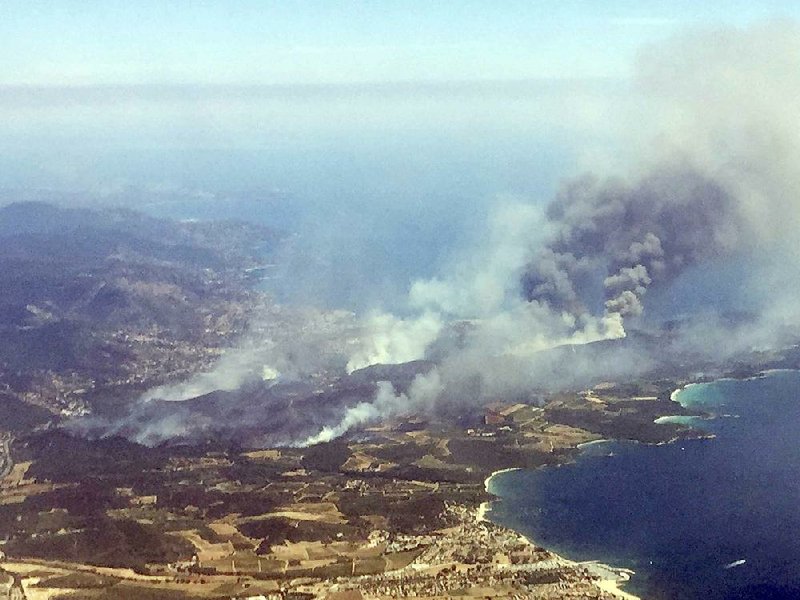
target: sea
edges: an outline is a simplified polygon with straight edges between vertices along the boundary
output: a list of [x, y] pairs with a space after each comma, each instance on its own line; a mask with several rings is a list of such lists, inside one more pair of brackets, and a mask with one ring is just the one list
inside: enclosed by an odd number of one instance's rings
[[681, 404], [706, 410], [713, 417], [705, 419], [679, 417], [715, 435], [712, 439], [680, 441], [659, 446], [627, 442], [605, 442], [586, 445], [580, 457], [572, 464], [538, 470], [522, 470], [500, 473], [490, 480], [488, 490], [499, 497], [487, 514], [492, 521], [515, 530], [537, 543], [573, 560], [595, 560], [636, 571], [625, 590], [648, 599], [800, 599], [800, 371], [775, 371], [747, 380], [725, 380], [688, 386], [674, 396]]

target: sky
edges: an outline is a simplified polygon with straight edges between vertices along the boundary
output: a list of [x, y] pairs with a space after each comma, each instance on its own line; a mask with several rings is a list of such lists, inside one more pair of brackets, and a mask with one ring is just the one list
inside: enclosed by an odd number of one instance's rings
[[[716, 354], [779, 343], [800, 319], [795, 291], [800, 147], [796, 136], [800, 90], [800, 3], [795, 0], [534, 0], [208, 1], [126, 0], [0, 1], [0, 203], [41, 198], [66, 204], [119, 205], [170, 218], [231, 218], [258, 221], [286, 233], [268, 289], [282, 300], [353, 310], [366, 328], [365, 348], [353, 365], [402, 362], [420, 358], [441, 332], [442, 367], [419, 391], [419, 402], [431, 403], [444, 388], [465, 399], [485, 384], [486, 398], [506, 397], [552, 378], [545, 360], [540, 371], [504, 358], [530, 359], [548, 347], [621, 337], [629, 323], [678, 319], [695, 318], [684, 347]], [[645, 368], [636, 355], [611, 355], [585, 366], [588, 373]], [[475, 325], [462, 349], [444, 325], [463, 318]], [[733, 334], [727, 322], [747, 313], [760, 317]], [[408, 398], [392, 396], [381, 405], [408, 404]], [[569, 362], [577, 381], [586, 375]]]
[[[461, 247], [479, 239], [493, 205], [513, 200], [543, 205], [552, 199], [563, 179], [591, 168], [625, 164], [638, 149], [618, 134], [636, 113], [630, 89], [641, 51], [687, 30], [746, 26], [763, 20], [800, 17], [800, 3], [786, 1], [608, 0], [402, 1], [248, 1], [0, 1], [0, 203], [23, 199], [52, 199], [65, 203], [121, 203], [161, 216], [185, 218], [251, 218], [300, 235], [310, 257], [290, 263], [305, 297], [330, 298], [335, 305], [368, 306], [399, 296], [415, 277], [431, 275]], [[280, 199], [254, 207], [253, 200]]]
[[598, 2], [575, 0], [435, 1], [423, 0], [337, 1], [333, 2], [225, 0], [199, 2], [153, 1], [34, 1], [0, 1], [0, 85], [60, 85], [159, 84], [314, 84], [401, 81], [446, 81], [557, 78], [613, 78], [627, 76], [637, 47], [689, 27], [725, 24], [742, 25], [757, 19], [798, 16], [800, 9], [796, 2], [776, 0], [691, 1], [613, 0]]

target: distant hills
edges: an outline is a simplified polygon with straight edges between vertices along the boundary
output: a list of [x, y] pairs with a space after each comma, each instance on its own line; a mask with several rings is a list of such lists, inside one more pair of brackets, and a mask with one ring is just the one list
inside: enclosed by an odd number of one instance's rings
[[0, 384], [22, 394], [31, 393], [43, 403], [59, 396], [62, 385], [53, 378], [79, 376], [96, 382], [126, 381], [138, 371], [157, 375], [159, 362], [171, 357], [175, 364], [163, 368], [185, 369], [206, 350], [241, 332], [254, 299], [247, 269], [262, 264], [282, 236], [268, 227], [241, 222], [177, 222], [154, 218], [126, 208], [98, 209], [66, 208], [40, 202], [12, 203], [0, 208]]

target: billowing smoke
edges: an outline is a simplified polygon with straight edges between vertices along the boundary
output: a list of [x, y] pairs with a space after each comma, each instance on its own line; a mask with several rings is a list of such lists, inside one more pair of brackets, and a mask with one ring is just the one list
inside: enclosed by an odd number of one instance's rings
[[688, 268], [709, 259], [728, 253], [736, 247], [741, 228], [741, 218], [734, 199], [722, 185], [687, 165], [664, 165], [632, 184], [614, 180], [601, 183], [590, 177], [584, 177], [567, 185], [548, 209], [547, 216], [556, 229], [552, 238], [533, 260], [524, 276], [525, 293], [528, 299], [544, 302], [556, 310], [580, 314], [591, 311], [592, 276], [602, 275], [605, 312], [637, 317], [642, 314], [644, 297], [650, 286], [667, 284]]
[[[800, 251], [797, 234], [800, 224], [800, 27], [782, 22], [741, 30], [720, 30], [678, 38], [643, 52], [629, 106], [620, 108], [619, 140], [613, 151], [626, 160], [609, 159], [597, 172], [607, 173], [606, 165], [617, 163], [616, 178], [589, 174], [567, 181], [545, 209], [537, 202], [504, 199], [489, 216], [486, 238], [452, 260], [438, 277], [417, 281], [410, 288], [406, 312], [401, 316], [378, 312], [345, 327], [325, 323], [309, 329], [329, 332], [325, 339], [347, 339], [322, 362], [313, 358], [320, 347], [314, 335], [292, 336], [264, 345], [256, 335], [250, 345], [230, 355], [237, 368], [224, 365], [184, 388], [161, 389], [149, 396], [183, 398], [196, 391], [235, 385], [248, 373], [271, 370], [308, 375], [320, 369], [340, 369], [343, 374], [371, 365], [427, 359], [434, 366], [400, 391], [388, 383], [381, 383], [372, 397], [352, 396], [338, 407], [316, 415], [290, 438], [293, 444], [313, 444], [384, 418], [500, 399], [530, 399], [532, 390], [554, 390], [588, 385], [603, 379], [633, 377], [661, 364], [670, 352], [685, 362], [687, 356], [711, 357], [783, 343], [800, 321], [800, 309], [792, 295], [800, 269], [791, 266]], [[632, 325], [646, 326], [651, 303], [690, 276], [724, 260], [739, 260], [744, 267], [735, 272], [748, 292], [740, 295], [759, 316], [744, 326], [733, 327], [710, 302], [695, 323], [656, 348], [630, 339], [629, 345], [591, 344], [624, 337]]]
[[411, 385], [408, 393], [397, 393], [391, 383], [384, 381], [377, 383], [377, 391], [373, 399], [367, 402], [361, 402], [354, 406], [347, 408], [343, 416], [336, 425], [325, 425], [319, 433], [311, 436], [299, 442], [299, 446], [307, 446], [329, 441], [341, 436], [354, 428], [381, 420], [411, 413], [427, 411], [436, 401], [443, 390], [441, 380], [438, 371], [434, 370], [429, 373], [417, 375]]
[[[183, 401], [219, 390], [230, 391], [240, 388], [243, 384], [257, 380], [268, 382], [299, 380], [324, 371], [342, 369], [351, 354], [363, 353], [363, 344], [359, 343], [363, 326], [358, 324], [353, 313], [345, 311], [325, 311], [308, 308], [290, 308], [271, 305], [265, 308], [236, 347], [226, 350], [209, 371], [199, 373], [185, 381], [156, 387], [147, 391], [139, 400], [144, 403], [152, 400]], [[400, 342], [386, 341], [391, 348]]]
[[[449, 411], [458, 413], [460, 408], [502, 398], [516, 397], [527, 398], [533, 388], [550, 388], [591, 382], [587, 369], [577, 364], [587, 361], [573, 357], [569, 372], [562, 372], [564, 357], [547, 356], [546, 351], [561, 346], [624, 337], [620, 315], [576, 315], [556, 311], [544, 303], [526, 301], [519, 292], [519, 281], [527, 262], [531, 240], [531, 230], [541, 229], [544, 223], [542, 211], [534, 205], [506, 199], [498, 204], [488, 217], [489, 231], [484, 243], [453, 260], [443, 276], [428, 280], [418, 280], [411, 287], [408, 300], [410, 308], [419, 312], [417, 317], [400, 318], [382, 314], [368, 319], [365, 334], [349, 366], [410, 361], [427, 358], [436, 364], [429, 372], [418, 375], [404, 393], [397, 393], [389, 382], [380, 383], [375, 397], [347, 408], [336, 422], [296, 443], [306, 445], [328, 441], [358, 427], [409, 414]], [[624, 365], [627, 373], [643, 368], [646, 361], [624, 359], [615, 354], [616, 363]]]
[[390, 314], [377, 312], [364, 319], [365, 328], [369, 332], [361, 341], [358, 348], [348, 361], [346, 370], [351, 373], [374, 364], [394, 364], [412, 361], [423, 356], [427, 347], [438, 337], [443, 325], [441, 316], [429, 311], [415, 319], [403, 319]]
[[[441, 337], [427, 350], [438, 355], [437, 376], [442, 388], [435, 402], [478, 402], [500, 397], [509, 398], [535, 388], [558, 388], [587, 384], [604, 377], [635, 376], [672, 356], [708, 360], [788, 342], [797, 332], [800, 309], [790, 294], [798, 272], [783, 261], [797, 257], [796, 231], [800, 223], [800, 91], [800, 27], [780, 22], [741, 30], [720, 30], [681, 37], [643, 52], [639, 66], [637, 110], [619, 117], [624, 122], [619, 141], [633, 148], [626, 176], [605, 178], [590, 174], [568, 181], [543, 213], [534, 206], [508, 205], [491, 219], [491, 243], [455, 265], [445, 277], [415, 283], [411, 290], [409, 305], [439, 316], [444, 323], [462, 319], [468, 323], [448, 342]], [[708, 264], [738, 256], [745, 264], [738, 272], [744, 286], [763, 291], [756, 300], [757, 319], [734, 325], [715, 312], [713, 302], [657, 349], [634, 345], [571, 356], [554, 348], [625, 336], [624, 320], [646, 318], [648, 298]], [[340, 433], [357, 424], [396, 414], [408, 404], [419, 406], [412, 396], [394, 400], [384, 393], [379, 403], [358, 409], [363, 418], [349, 414], [328, 432]], [[771, 290], [765, 283], [779, 281]]]
[[[531, 260], [523, 279], [526, 297], [575, 314], [594, 312], [601, 303], [606, 312], [632, 318], [645, 312], [647, 292], [666, 287], [685, 272], [709, 261], [734, 254], [785, 254], [787, 243], [796, 249], [791, 233], [800, 223], [800, 135], [795, 125], [800, 117], [800, 109], [794, 100], [800, 92], [800, 29], [795, 23], [770, 23], [745, 30], [725, 29], [683, 36], [643, 52], [638, 65], [638, 112], [620, 117], [629, 122], [620, 135], [635, 157], [626, 178], [603, 179], [591, 174], [566, 183], [546, 212], [553, 234]], [[748, 273], [757, 280], [764, 273]], [[786, 274], [784, 263], [777, 267]]]

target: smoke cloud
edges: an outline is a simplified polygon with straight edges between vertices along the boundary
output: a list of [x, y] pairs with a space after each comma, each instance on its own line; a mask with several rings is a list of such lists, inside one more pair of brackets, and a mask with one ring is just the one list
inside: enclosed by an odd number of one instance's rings
[[[358, 427], [403, 415], [419, 413], [456, 412], [462, 407], [501, 398], [529, 396], [532, 389], [553, 388], [547, 381], [558, 381], [558, 385], [586, 381], [586, 371], [573, 365], [571, 373], [557, 376], [559, 360], [544, 356], [546, 351], [561, 346], [623, 337], [625, 333], [619, 315], [577, 315], [555, 311], [545, 303], [528, 301], [520, 295], [519, 282], [530, 253], [531, 231], [544, 227], [542, 211], [536, 206], [506, 199], [497, 205], [488, 218], [489, 230], [486, 240], [481, 246], [453, 260], [449, 271], [437, 278], [415, 281], [411, 287], [408, 299], [409, 309], [419, 311], [419, 316], [401, 319], [384, 314], [368, 318], [361, 345], [372, 353], [357, 352], [347, 367], [430, 359], [436, 364], [430, 372], [418, 375], [405, 393], [397, 393], [389, 382], [380, 383], [375, 398], [348, 408], [337, 422], [298, 442], [305, 445], [328, 441]], [[639, 368], [632, 365], [643, 361], [626, 361], [627, 369]]]
[[[619, 133], [637, 158], [624, 177], [604, 178], [591, 174], [567, 182], [547, 210], [547, 219], [554, 232], [527, 266], [523, 279], [525, 297], [577, 315], [595, 312], [601, 304], [606, 313], [636, 318], [646, 311], [646, 294], [667, 287], [686, 272], [706, 263], [735, 255], [771, 256], [773, 265], [762, 263], [742, 276], [757, 289], [768, 271], [776, 269], [788, 278], [790, 271], [783, 259], [796, 249], [796, 236], [790, 235], [800, 223], [800, 137], [794, 124], [800, 116], [796, 98], [800, 90], [800, 29], [794, 22], [767, 23], [744, 30], [724, 29], [685, 35], [641, 52], [636, 82], [639, 112], [621, 117], [632, 124]], [[772, 293], [769, 304], [787, 287], [782, 285]]]
[[360, 340], [358, 349], [347, 362], [347, 373], [376, 364], [395, 364], [413, 361], [423, 356], [427, 347], [438, 337], [443, 325], [441, 316], [430, 311], [417, 318], [406, 320], [387, 313], [375, 313], [364, 319], [364, 325], [369, 333]]
[[643, 297], [651, 285], [666, 285], [686, 269], [709, 259], [727, 254], [736, 247], [741, 231], [741, 217], [734, 198], [721, 184], [687, 165], [663, 165], [631, 185], [616, 179], [601, 183], [592, 177], [584, 177], [568, 184], [548, 209], [547, 216], [556, 229], [554, 236], [529, 266], [523, 279], [527, 299], [544, 302], [555, 309], [579, 314], [590, 311], [591, 277], [604, 275], [605, 311], [623, 316], [637, 316], [643, 313]]
[[[606, 348], [586, 361], [573, 357], [567, 369], [556, 364], [552, 348], [625, 336], [624, 321], [646, 317], [647, 295], [668, 288], [678, 279], [711, 263], [735, 256], [797, 256], [796, 228], [800, 223], [800, 104], [800, 28], [794, 23], [772, 23], [745, 30], [720, 30], [684, 36], [643, 52], [638, 67], [639, 118], [633, 122], [638, 132], [622, 131], [620, 138], [637, 146], [638, 156], [625, 175], [605, 179], [591, 173], [568, 181], [543, 213], [533, 206], [506, 207], [492, 217], [489, 250], [456, 265], [448, 276], [413, 284], [408, 303], [448, 319], [471, 319], [456, 343], [441, 354], [437, 370], [440, 403], [457, 395], [460, 402], [512, 396], [534, 388], [562, 387], [595, 381], [604, 376], [633, 376], [653, 367], [658, 359], [639, 347], [639, 356], [626, 356], [622, 366], [601, 359], [620, 355]], [[660, 351], [721, 360], [733, 354], [790, 342], [800, 313], [790, 291], [798, 273], [780, 260], [759, 262], [758, 269], [741, 272], [744, 283], [760, 289], [765, 280], [781, 278], [781, 285], [758, 299], [756, 319], [735, 325], [718, 316], [713, 305], [704, 307], [701, 315], [687, 321]], [[417, 407], [411, 390], [409, 399], [383, 394], [367, 421], [395, 414], [409, 403]], [[344, 420], [328, 431], [341, 433], [356, 424]], [[516, 301], [514, 284], [520, 282], [523, 302]]]
[[[297, 381], [328, 371], [342, 370], [350, 357], [371, 356], [365, 354], [363, 336], [364, 325], [358, 323], [354, 314], [344, 310], [326, 311], [312, 308], [279, 306], [271, 304], [262, 308], [259, 316], [236, 347], [227, 349], [208, 371], [199, 373], [185, 381], [154, 387], [139, 397], [140, 404], [158, 400], [180, 402], [217, 391], [234, 391], [249, 382], [259, 381], [268, 383]], [[414, 339], [424, 339], [421, 326], [403, 335], [402, 322], [382, 336], [369, 337], [370, 348], [377, 347], [374, 351], [376, 360], [361, 359], [365, 366], [397, 352], [401, 359], [414, 351]], [[388, 314], [382, 319], [368, 320], [366, 324], [375, 332], [380, 331], [379, 325], [393, 322]], [[406, 339], [409, 348], [401, 346]]]
[[[375, 312], [357, 321], [344, 319], [322, 326], [328, 346], [319, 344], [318, 334], [285, 338], [253, 335], [250, 344], [227, 355], [214, 371], [179, 386], [154, 390], [146, 397], [180, 399], [211, 389], [232, 389], [252, 373], [274, 372], [302, 377], [327, 368], [352, 373], [364, 367], [426, 359], [436, 365], [400, 392], [389, 382], [379, 383], [372, 399], [356, 399], [325, 415], [332, 419], [294, 437], [292, 443], [306, 445], [330, 440], [360, 426], [405, 414], [436, 411], [500, 399], [531, 399], [537, 390], [565, 389], [645, 373], [674, 357], [716, 359], [788, 342], [800, 323], [800, 304], [792, 297], [798, 278], [800, 201], [800, 29], [795, 23], [771, 23], [744, 30], [730, 29], [688, 34], [642, 52], [630, 105], [620, 109], [619, 145], [633, 158], [612, 177], [589, 173], [565, 182], [549, 205], [515, 199], [502, 199], [488, 217], [485, 239], [451, 260], [439, 276], [412, 283], [403, 315]], [[637, 338], [622, 344], [598, 343], [622, 339], [633, 326], [648, 327], [649, 304], [685, 280], [722, 262], [733, 260], [745, 291], [740, 294], [757, 317], [735, 325], [721, 316], [712, 298], [656, 349]], [[323, 360], [316, 358], [320, 347], [330, 347]], [[300, 326], [297, 331], [320, 330], [313, 326]]]
[[376, 396], [370, 402], [360, 402], [355, 406], [348, 408], [339, 422], [333, 426], [324, 426], [320, 432], [301, 441], [298, 445], [307, 446], [329, 441], [343, 435], [354, 428], [383, 419], [391, 418], [416, 412], [429, 410], [443, 391], [443, 387], [438, 371], [434, 370], [430, 373], [417, 375], [411, 385], [408, 393], [397, 393], [391, 383], [384, 381], [378, 382]]

